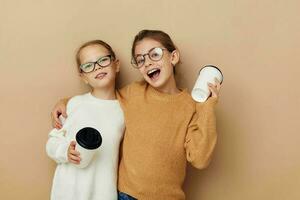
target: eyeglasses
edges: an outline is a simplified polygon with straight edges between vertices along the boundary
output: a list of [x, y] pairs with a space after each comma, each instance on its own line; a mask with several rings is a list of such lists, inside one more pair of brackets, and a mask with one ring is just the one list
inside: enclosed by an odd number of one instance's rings
[[85, 73], [89, 73], [94, 71], [96, 66], [96, 64], [100, 66], [102, 68], [108, 67], [111, 63], [112, 59], [113, 61], [114, 59], [111, 55], [107, 55], [102, 57], [101, 57], [95, 62], [88, 62], [80, 65], [80, 69]]
[[149, 59], [153, 61], [158, 61], [162, 59], [164, 54], [163, 55], [163, 51], [167, 49], [164, 49], [159, 47], [155, 47], [155, 48], [150, 49], [150, 51], [146, 54], [141, 55], [141, 54], [134, 57], [133, 57], [131, 62], [134, 68], [140, 68], [144, 66], [145, 62], [145, 56], [148, 55]]

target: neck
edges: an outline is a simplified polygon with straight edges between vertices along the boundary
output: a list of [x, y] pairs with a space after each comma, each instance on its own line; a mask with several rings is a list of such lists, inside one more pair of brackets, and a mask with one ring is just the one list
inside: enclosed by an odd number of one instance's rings
[[175, 94], [180, 92], [180, 91], [177, 87], [176, 81], [174, 76], [175, 75], [171, 76], [169, 80], [163, 85], [161, 87], [155, 88], [160, 92], [170, 94]]
[[95, 97], [100, 99], [109, 100], [115, 100], [116, 98], [115, 89], [115, 85], [114, 85], [110, 87], [100, 88], [93, 88], [92, 92], [90, 93]]

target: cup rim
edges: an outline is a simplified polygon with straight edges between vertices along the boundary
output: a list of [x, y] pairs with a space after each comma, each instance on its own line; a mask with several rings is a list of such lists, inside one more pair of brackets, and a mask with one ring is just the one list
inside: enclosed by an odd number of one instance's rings
[[[96, 149], [101, 146], [102, 142], [102, 137], [99, 131], [96, 129], [92, 127], [85, 127], [81, 129], [77, 132], [76, 137], [76, 142], [82, 147], [89, 150], [93, 150]], [[93, 131], [93, 135], [95, 133], [99, 133], [97, 134], [98, 140], [98, 142], [92, 145], [88, 145], [85, 141], [80, 138], [80, 136], [84, 134], [84, 132], [86, 129], [90, 129], [90, 131]]]
[[221, 73], [222, 77], [222, 81], [219, 83], [222, 84], [223, 83], [224, 77], [222, 72], [219, 68], [214, 65], [208, 64], [210, 65], [206, 65], [199, 70], [199, 75], [200, 73], [204, 68], [208, 67], [212, 67], [216, 69]]

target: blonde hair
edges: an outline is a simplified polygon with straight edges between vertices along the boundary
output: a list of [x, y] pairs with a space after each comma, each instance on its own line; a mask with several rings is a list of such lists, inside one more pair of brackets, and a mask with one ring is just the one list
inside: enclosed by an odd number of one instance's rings
[[76, 53], [76, 58], [77, 68], [80, 74], [83, 71], [80, 68], [81, 63], [80, 58], [80, 53], [82, 49], [88, 46], [98, 45], [102, 46], [107, 49], [112, 57], [112, 59], [116, 59], [115, 54], [111, 46], [105, 42], [101, 40], [93, 40], [89, 41], [85, 43], [80, 46]]

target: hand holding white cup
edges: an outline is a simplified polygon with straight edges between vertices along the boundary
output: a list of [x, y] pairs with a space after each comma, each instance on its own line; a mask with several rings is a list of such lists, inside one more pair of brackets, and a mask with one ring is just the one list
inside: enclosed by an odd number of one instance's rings
[[75, 150], [80, 153], [80, 160], [79, 164], [74, 165], [79, 168], [83, 168], [87, 167], [92, 160], [96, 152], [101, 145], [102, 143], [102, 138], [100, 132], [95, 129], [90, 127], [86, 127], [82, 129], [77, 132], [76, 137], [76, 145]]
[[76, 145], [76, 141], [71, 141], [71, 142], [68, 148], [67, 157], [69, 162], [76, 165], [80, 164], [80, 159], [81, 161], [80, 154], [79, 152], [75, 150]]
[[223, 75], [220, 69], [215, 66], [211, 65], [207, 65], [201, 69], [199, 73], [199, 75], [192, 91], [192, 96], [195, 101], [200, 102], [205, 102], [210, 95], [212, 95], [212, 97], [218, 97], [219, 89], [220, 91], [220, 86], [223, 81]]

